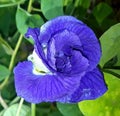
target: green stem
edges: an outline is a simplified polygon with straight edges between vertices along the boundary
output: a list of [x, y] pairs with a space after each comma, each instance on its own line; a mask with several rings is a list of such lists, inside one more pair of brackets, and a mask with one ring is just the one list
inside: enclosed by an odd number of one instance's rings
[[31, 104], [31, 116], [35, 116], [36, 114], [36, 105], [35, 104]]
[[20, 113], [24, 100], [25, 99], [21, 98], [17, 111], [16, 116], [19, 116], [20, 114]]
[[41, 10], [36, 8], [32, 7], [32, 11], [41, 12]]
[[80, 0], [76, 0], [74, 4], [74, 7], [77, 7], [79, 4]]
[[[22, 41], [23, 35], [21, 34], [19, 38], [15, 48], [13, 52], [13, 54], [10, 61], [9, 67], [10, 73], [12, 71], [14, 64], [15, 58], [17, 54], [19, 48]], [[6, 78], [0, 86], [0, 90], [8, 83], [9, 77], [10, 76], [6, 77]]]
[[32, 4], [33, 0], [29, 0], [28, 9], [26, 10], [30, 13], [32, 9]]
[[63, 3], [64, 1], [64, 6], [68, 6], [67, 5], [69, 1], [70, 0], [64, 0]]
[[21, 4], [25, 2], [25, 0], [22, 0], [21, 2], [21, 0], [17, 2], [5, 4], [1, 4], [0, 7], [0, 8], [4, 7], [8, 7], [17, 6], [19, 4]]
[[[17, 54], [19, 48], [21, 44], [23, 36], [24, 35], [20, 34], [18, 41], [15, 48], [13, 52], [13, 54], [10, 61], [9, 67], [10, 73], [12, 71], [14, 64], [15, 58]], [[6, 77], [6, 78], [2, 83], [0, 86], [0, 90], [2, 90], [3, 87], [8, 83], [9, 77], [10, 76]], [[29, 3], [27, 11], [30, 12], [31, 12], [31, 8], [33, 0], [30, 0]]]
[[11, 58], [10, 65], [9, 66], [9, 70], [12, 71], [14, 65], [14, 61], [17, 53], [22, 41], [23, 35], [21, 34], [16, 45], [15, 49]]
[[18, 96], [12, 100], [9, 105], [12, 105], [16, 103], [20, 100], [20, 96], [19, 98]]
[[8, 107], [6, 103], [2, 97], [0, 93], [0, 103], [4, 109], [7, 109]]

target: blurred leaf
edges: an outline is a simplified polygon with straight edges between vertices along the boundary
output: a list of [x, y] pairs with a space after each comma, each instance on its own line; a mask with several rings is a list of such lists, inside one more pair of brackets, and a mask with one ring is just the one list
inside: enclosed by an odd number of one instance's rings
[[[101, 24], [100, 27], [102, 30], [104, 32], [112, 26], [116, 24], [118, 22], [116, 20], [112, 19], [111, 19], [108, 17], [104, 19]], [[113, 15], [113, 17], [114, 17], [114, 16]]]
[[36, 14], [37, 15], [32, 15], [28, 13], [28, 12], [23, 9], [19, 7], [18, 7], [16, 15], [16, 21], [17, 27], [21, 34], [22, 32], [23, 36], [27, 31], [28, 27], [40, 27], [44, 22], [42, 18], [38, 15]]
[[[7, 7], [5, 8], [0, 8], [0, 30], [1, 34], [5, 36], [6, 37], [8, 37], [8, 35], [10, 32], [14, 32], [14, 29], [16, 29], [14, 22], [15, 24], [14, 16], [15, 18], [15, 13], [14, 15], [16, 8], [10, 7], [12, 8]], [[12, 27], [12, 29], [9, 28]]]
[[81, 112], [78, 107], [78, 104], [69, 104], [57, 103], [57, 107], [61, 113], [65, 116], [68, 116], [69, 113], [69, 116], [83, 116]]
[[37, 105], [36, 110], [36, 116], [48, 116], [48, 113], [49, 115], [51, 108], [50, 110], [50, 105], [52, 104], [48, 103], [42, 102], [44, 103], [37, 104], [36, 107]]
[[4, 66], [0, 64], [0, 81], [1, 81], [5, 78], [10, 75], [10, 71]]
[[12, 55], [13, 54], [13, 50], [9, 44], [0, 36], [0, 44], [1, 44], [5, 51], [8, 55]]
[[107, 17], [112, 13], [112, 9], [108, 4], [104, 3], [100, 2], [102, 3], [100, 3], [95, 7], [94, 7], [93, 11], [93, 15], [94, 15], [99, 24], [101, 24], [103, 20]]
[[91, 1], [89, 0], [80, 0], [80, 6], [81, 6], [86, 9], [88, 9], [90, 5]]
[[[19, 104], [15, 104], [11, 106], [4, 112], [3, 116], [16, 116], [16, 114], [18, 107]], [[20, 116], [30, 116], [30, 108], [28, 106], [24, 105], [23, 104], [19, 115]]]
[[67, 1], [69, 2], [64, 4], [67, 5], [65, 9], [65, 15], [71, 15], [73, 13], [74, 9], [74, 3], [70, 0], [71, 1]]
[[95, 100], [89, 100], [83, 101], [79, 103], [79, 107], [85, 116], [118, 116], [120, 113], [120, 98], [119, 100], [120, 96], [120, 81], [119, 79], [114, 77], [113, 75], [105, 73], [104, 76], [105, 74], [105, 79], [108, 86], [108, 90], [104, 95], [99, 98]]
[[8, 66], [11, 56], [7, 54], [6, 53], [6, 52], [1, 44], [0, 45], [0, 64], [2, 64], [6, 66]]
[[5, 109], [0, 111], [0, 116], [4, 116], [3, 115], [5, 111]]
[[63, 116], [59, 111], [55, 111], [51, 113], [50, 112], [49, 116]]
[[100, 38], [101, 45], [102, 49], [102, 55], [100, 63], [101, 66], [103, 67], [105, 63], [118, 54], [120, 50], [120, 23], [117, 24], [108, 29]]
[[47, 19], [51, 19], [57, 16], [63, 15], [63, 0], [41, 0], [41, 9], [44, 15]]
[[13, 76], [10, 76], [8, 83], [7, 82], [6, 87], [5, 85], [1, 91], [1, 95], [2, 97], [10, 102], [11, 102], [11, 101], [16, 95], [16, 93], [14, 85], [14, 81], [13, 78], [14, 80]]
[[64, 0], [63, 2], [64, 6], [66, 6], [74, 2], [71, 0]]
[[0, 0], [0, 7], [5, 7], [16, 6], [16, 5], [24, 3], [25, 0]]

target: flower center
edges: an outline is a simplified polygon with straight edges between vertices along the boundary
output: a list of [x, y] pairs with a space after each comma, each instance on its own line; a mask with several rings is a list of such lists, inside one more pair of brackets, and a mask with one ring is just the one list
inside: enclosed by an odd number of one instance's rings
[[66, 73], [70, 73], [72, 65], [71, 67], [71, 65], [69, 57], [64, 54], [65, 53], [60, 52], [56, 53], [55, 57], [56, 59], [56, 60], [55, 64], [58, 72]]

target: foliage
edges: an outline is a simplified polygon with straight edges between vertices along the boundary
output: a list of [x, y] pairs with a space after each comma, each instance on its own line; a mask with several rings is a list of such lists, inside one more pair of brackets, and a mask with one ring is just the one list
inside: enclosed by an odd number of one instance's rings
[[119, 96], [120, 95], [119, 86], [120, 80], [117, 78], [116, 78], [110, 74], [104, 73], [106, 82], [107, 82], [108, 88], [108, 92], [106, 93], [101, 97], [95, 100], [91, 100], [90, 102], [90, 100], [81, 102], [80, 104], [79, 102], [79, 107], [84, 114], [86, 116], [93, 116], [93, 111], [94, 113], [94, 115], [97, 116], [108, 116], [106, 115], [113, 116], [117, 116], [120, 112], [119, 110], [120, 106], [119, 101], [120, 103]]
[[120, 92], [119, 94], [120, 89], [119, 85], [120, 71], [120, 32], [120, 7], [119, 9], [120, 4], [119, 0], [105, 0], [104, 2], [101, 0], [0, 0], [0, 94], [0, 116], [15, 116], [18, 111], [18, 107], [19, 101], [15, 92], [14, 83], [13, 69], [16, 63], [25, 59], [27, 59], [27, 55], [31, 53], [33, 41], [29, 40], [23, 39], [28, 27], [39, 27], [48, 20], [49, 20], [57, 16], [66, 15], [71, 15], [76, 17], [84, 22], [93, 29], [100, 41], [102, 50], [102, 57], [100, 63], [100, 67], [104, 74], [106, 82], [108, 86], [108, 92], [103, 96], [95, 100], [87, 101], [80, 102], [79, 104], [43, 103], [37, 104], [35, 109], [35, 107], [29, 108], [31, 104], [24, 102], [20, 110], [19, 116], [31, 116], [30, 108], [32, 113], [32, 116], [39, 116], [99, 116], [118, 116], [120, 113], [119, 109], [120, 107], [119, 102]]

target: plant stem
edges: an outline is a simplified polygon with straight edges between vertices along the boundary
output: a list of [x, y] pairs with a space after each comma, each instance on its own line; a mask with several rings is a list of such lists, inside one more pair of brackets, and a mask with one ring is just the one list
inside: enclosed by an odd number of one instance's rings
[[67, 5], [69, 1], [70, 0], [64, 0], [64, 6], [68, 6]]
[[18, 1], [17, 3], [17, 1], [13, 3], [12, 1], [10, 4], [0, 4], [0, 8], [6, 7], [17, 6], [19, 4], [25, 3], [23, 2], [26, 0], [22, 0]]
[[[21, 44], [23, 36], [24, 35], [20, 34], [18, 41], [13, 52], [13, 54], [10, 61], [9, 67], [10, 73], [12, 71], [14, 64], [15, 58], [17, 54], [19, 48]], [[8, 83], [9, 77], [10, 76], [6, 77], [6, 78], [2, 83], [0, 86], [0, 90]], [[27, 11], [30, 12], [31, 12], [32, 6], [31, 8], [33, 0], [30, 0], [29, 2]]]
[[35, 116], [36, 114], [36, 105], [35, 104], [31, 104], [31, 116]]
[[3, 99], [0, 93], [0, 103], [4, 109], [7, 109], [8, 107], [6, 103]]
[[21, 110], [24, 100], [25, 99], [21, 98], [17, 111], [16, 116], [19, 116]]
[[32, 4], [33, 0], [29, 0], [28, 9], [26, 10], [30, 13], [32, 9]]
[[21, 34], [16, 45], [15, 49], [11, 58], [11, 61], [9, 66], [9, 70], [12, 71], [14, 65], [14, 61], [19, 48], [22, 41], [23, 35]]
[[13, 105], [14, 104], [20, 100], [20, 96], [19, 98], [18, 96], [12, 100], [9, 105]]
[[[11, 72], [13, 68], [15, 59], [17, 53], [19, 48], [22, 41], [23, 35], [21, 34], [16, 45], [15, 49], [14, 49], [12, 57], [11, 55], [10, 65], [9, 63], [9, 68], [8, 68], [10, 71]], [[6, 77], [6, 78], [0, 86], [0, 90], [8, 83], [9, 77], [10, 76]]]
[[[31, 104], [31, 116], [35, 116], [36, 112], [36, 105], [35, 104]], [[30, 11], [33, 10], [32, 6], [32, 2], [34, 1], [30, 0], [28, 7], [28, 12], [32, 12]]]
[[80, 0], [76, 0], [74, 4], [74, 7], [77, 7], [79, 4]]
[[32, 10], [37, 12], [41, 12], [41, 10], [36, 8], [32, 7]]

